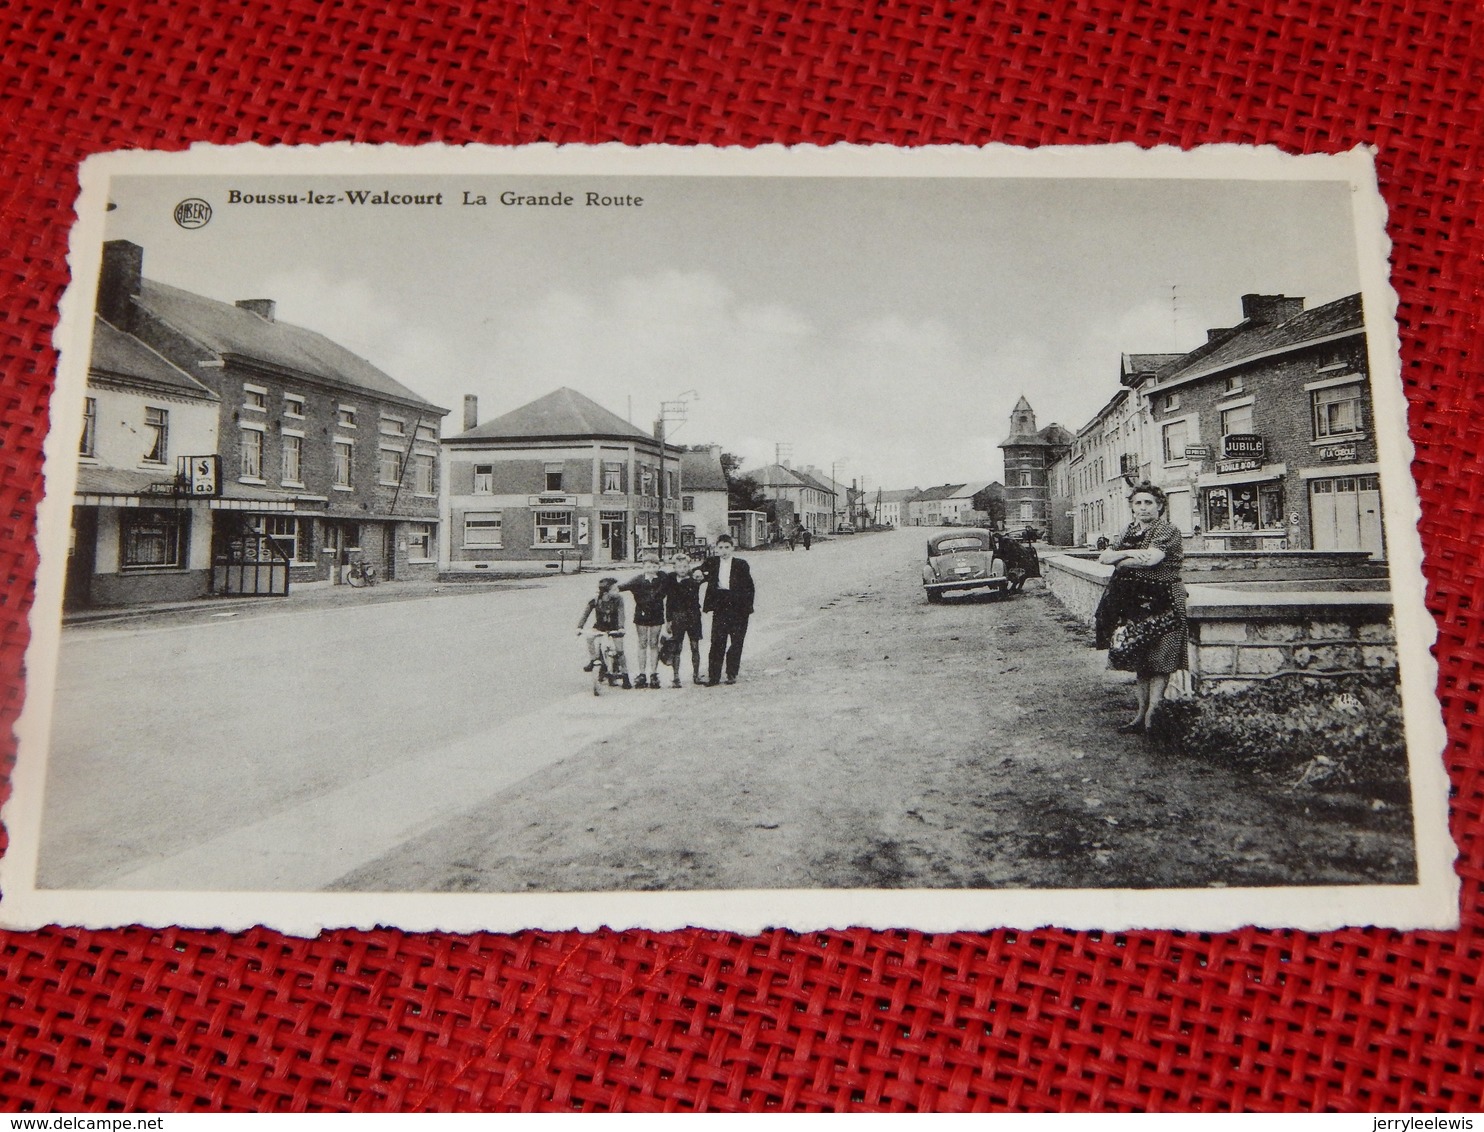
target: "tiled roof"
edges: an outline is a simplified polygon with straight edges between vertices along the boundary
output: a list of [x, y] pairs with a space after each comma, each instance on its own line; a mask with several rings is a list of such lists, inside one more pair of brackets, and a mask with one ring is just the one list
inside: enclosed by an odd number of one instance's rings
[[629, 440], [640, 439], [657, 443], [652, 436], [573, 389], [562, 387], [538, 399], [449, 439], [539, 439], [603, 437]]
[[1192, 374], [1220, 371], [1237, 365], [1251, 358], [1345, 332], [1361, 329], [1364, 325], [1361, 298], [1357, 293], [1301, 313], [1285, 321], [1254, 324], [1246, 320], [1214, 340], [1179, 358], [1158, 372], [1158, 381], [1164, 383]]
[[775, 463], [742, 473], [747, 477], [754, 479], [760, 486], [781, 487], [808, 487], [831, 494], [836, 494], [829, 487], [808, 473]]
[[719, 456], [713, 449], [703, 448], [682, 453], [680, 460], [682, 489], [687, 492], [717, 491], [726, 492], [728, 486]]
[[946, 484], [940, 486], [926, 489], [919, 494], [914, 501], [920, 502], [937, 501], [952, 498], [965, 484]]
[[913, 488], [884, 491], [881, 496], [882, 502], [893, 503], [900, 503], [909, 502], [919, 496], [921, 488]]
[[270, 320], [250, 310], [146, 279], [136, 300], [142, 308], [217, 355], [232, 355], [268, 366], [363, 389], [370, 392], [445, 413], [449, 411], [432, 404], [361, 357], [319, 333], [281, 321]]
[[203, 400], [218, 401], [219, 397], [207, 387], [136, 338], [96, 316], [90, 358], [90, 369], [97, 377], [114, 379]]

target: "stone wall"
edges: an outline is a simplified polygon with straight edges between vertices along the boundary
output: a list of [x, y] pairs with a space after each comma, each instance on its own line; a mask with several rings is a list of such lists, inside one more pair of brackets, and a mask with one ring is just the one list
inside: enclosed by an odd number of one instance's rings
[[[1321, 582], [1303, 590], [1227, 589], [1219, 584], [1223, 580], [1248, 582], [1250, 574], [1196, 573], [1203, 581], [1187, 579], [1190, 640], [1190, 688], [1197, 694], [1238, 690], [1281, 673], [1325, 674], [1397, 668], [1396, 638], [1390, 593], [1386, 591], [1326, 590]], [[1077, 555], [1047, 555], [1043, 560], [1043, 576], [1054, 597], [1072, 614], [1089, 624], [1113, 568]]]

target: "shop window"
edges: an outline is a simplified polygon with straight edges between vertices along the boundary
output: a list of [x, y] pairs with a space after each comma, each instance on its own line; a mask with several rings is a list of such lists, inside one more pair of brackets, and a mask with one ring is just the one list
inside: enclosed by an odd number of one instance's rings
[[125, 568], [178, 568], [184, 566], [186, 559], [190, 512], [186, 510], [140, 508], [124, 508], [119, 512], [121, 564]]
[[473, 489], [473, 494], [493, 494], [493, 464], [488, 464], [474, 464]]
[[425, 561], [433, 559], [433, 525], [415, 523], [408, 526], [408, 556], [410, 561]]
[[146, 444], [143, 462], [158, 464], [165, 464], [168, 454], [169, 415], [167, 410], [147, 406], [145, 410], [144, 433]]
[[535, 517], [537, 544], [543, 546], [573, 546], [573, 526], [572, 511], [537, 511]]
[[264, 517], [263, 533], [274, 540], [290, 561], [303, 564], [313, 562], [314, 558], [305, 527], [306, 521], [293, 516], [276, 515]]
[[1260, 529], [1278, 529], [1284, 526], [1283, 498], [1281, 484], [1247, 484], [1209, 489], [1206, 498], [1207, 530], [1211, 532], [1234, 531], [1252, 531]]
[[561, 462], [546, 463], [544, 467], [544, 490], [548, 492], [559, 492], [563, 490], [563, 475], [564, 467]]
[[503, 546], [502, 533], [502, 517], [500, 513], [477, 513], [471, 512], [464, 515], [464, 546], [499, 549]]
[[263, 474], [263, 462], [265, 437], [261, 428], [245, 428], [240, 429], [240, 478], [261, 482]]
[[1312, 391], [1314, 439], [1320, 440], [1357, 435], [1362, 429], [1361, 386], [1357, 383], [1322, 388]]
[[96, 398], [88, 397], [85, 400], [83, 425], [79, 448], [79, 455], [87, 457], [92, 457], [96, 455], [96, 433], [97, 405]]
[[286, 432], [281, 437], [281, 482], [288, 484], [298, 484], [302, 482], [302, 436]]

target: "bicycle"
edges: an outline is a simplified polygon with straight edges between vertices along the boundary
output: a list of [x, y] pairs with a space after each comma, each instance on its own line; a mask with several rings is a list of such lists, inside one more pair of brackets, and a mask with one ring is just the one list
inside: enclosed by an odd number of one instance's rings
[[604, 685], [612, 686], [620, 685], [624, 688], [631, 688], [631, 683], [627, 671], [624, 651], [622, 645], [623, 629], [596, 633], [596, 658], [592, 666], [594, 696], [599, 696]]
[[376, 581], [376, 572], [375, 567], [361, 560], [355, 560], [349, 566], [347, 572], [347, 581], [352, 587], [359, 588], [374, 585]]

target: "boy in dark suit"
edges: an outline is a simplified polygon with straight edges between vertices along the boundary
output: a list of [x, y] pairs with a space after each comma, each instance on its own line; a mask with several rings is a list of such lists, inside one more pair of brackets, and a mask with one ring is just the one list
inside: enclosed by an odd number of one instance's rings
[[716, 539], [716, 556], [707, 559], [702, 567], [707, 585], [703, 610], [712, 613], [708, 687], [720, 683], [724, 665], [727, 685], [736, 683], [749, 619], [753, 611], [755, 591], [748, 562], [733, 556], [734, 543], [727, 534]]

